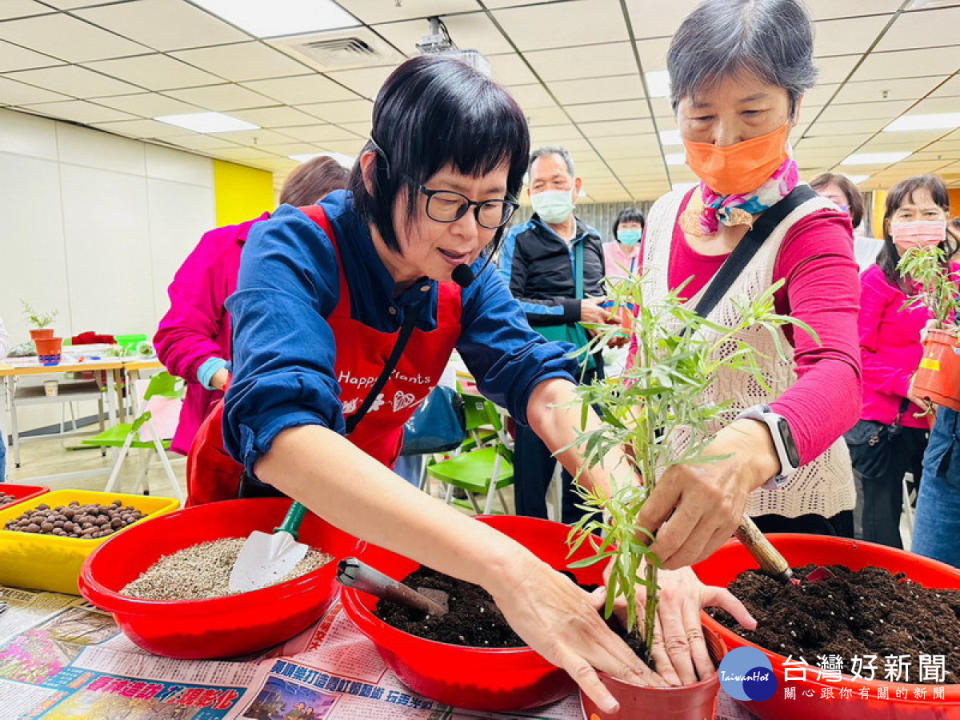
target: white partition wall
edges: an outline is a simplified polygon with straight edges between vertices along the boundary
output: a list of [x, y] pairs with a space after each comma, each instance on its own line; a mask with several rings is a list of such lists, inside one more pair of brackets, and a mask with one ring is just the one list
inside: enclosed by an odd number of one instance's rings
[[[151, 336], [168, 305], [166, 289], [174, 273], [204, 231], [216, 226], [212, 159], [38, 117], [0, 109], [0, 312], [14, 343], [29, 339], [27, 325], [21, 314], [21, 297], [41, 309], [57, 308], [56, 333], [66, 338], [87, 330], [117, 334], [142, 332]], [[28, 414], [25, 408], [22, 426], [45, 425], [60, 418], [38, 412]]]

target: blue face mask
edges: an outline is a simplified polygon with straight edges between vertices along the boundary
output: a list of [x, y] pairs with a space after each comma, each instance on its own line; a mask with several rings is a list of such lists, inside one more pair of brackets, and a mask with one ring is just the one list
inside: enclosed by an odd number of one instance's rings
[[640, 241], [642, 236], [642, 231], [635, 229], [620, 229], [617, 233], [617, 240], [622, 244], [628, 246], [634, 245]]

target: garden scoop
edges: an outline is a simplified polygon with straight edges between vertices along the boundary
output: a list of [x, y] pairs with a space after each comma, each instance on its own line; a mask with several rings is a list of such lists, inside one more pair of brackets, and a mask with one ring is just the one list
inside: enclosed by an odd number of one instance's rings
[[304, 558], [309, 548], [307, 545], [297, 542], [298, 532], [307, 511], [306, 507], [294, 501], [280, 526], [271, 534], [260, 531], [253, 531], [245, 542], [232, 569], [229, 579], [229, 590], [236, 592], [250, 592], [276, 583], [293, 571], [294, 567]]
[[[794, 578], [790, 565], [786, 560], [775, 548], [749, 517], [744, 514], [735, 535], [759, 564], [762, 571], [775, 578], [785, 583], [800, 584], [800, 580]], [[806, 582], [814, 582], [825, 579], [834, 575], [829, 570], [823, 567], [818, 567], [805, 577]]]
[[386, 575], [355, 558], [350, 557], [340, 561], [336, 578], [342, 585], [418, 610], [428, 615], [440, 617], [448, 613], [448, 594], [441, 590], [431, 588], [419, 587], [415, 590], [409, 586]]

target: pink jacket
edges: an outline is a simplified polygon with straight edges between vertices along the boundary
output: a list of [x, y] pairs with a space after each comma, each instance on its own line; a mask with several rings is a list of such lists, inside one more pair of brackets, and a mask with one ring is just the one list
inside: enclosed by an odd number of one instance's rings
[[213, 356], [231, 360], [231, 323], [224, 306], [225, 300], [235, 291], [242, 249], [251, 226], [270, 217], [268, 212], [258, 218], [236, 225], [217, 228], [204, 234], [197, 246], [180, 267], [168, 289], [170, 309], [161, 320], [154, 341], [158, 357], [170, 373], [187, 380], [187, 390], [177, 429], [170, 449], [185, 455], [201, 423], [213, 406], [223, 396], [221, 391], [207, 391], [197, 380], [197, 371], [201, 364]]
[[[923, 306], [901, 311], [908, 298], [900, 289], [890, 284], [879, 265], [874, 264], [861, 274], [861, 309], [859, 317], [859, 333], [863, 371], [863, 404], [861, 419], [892, 425], [899, 412], [899, 407], [908, 390], [911, 376], [916, 370], [923, 354], [920, 336], [921, 330], [933, 314]], [[913, 414], [922, 412], [922, 408], [911, 402], [901, 420], [902, 426], [928, 429], [927, 418], [914, 418]]]

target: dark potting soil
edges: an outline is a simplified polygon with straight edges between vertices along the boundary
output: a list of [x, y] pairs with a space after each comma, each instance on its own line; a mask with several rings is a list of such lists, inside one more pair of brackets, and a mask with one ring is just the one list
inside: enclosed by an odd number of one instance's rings
[[505, 648], [522, 647], [526, 645], [509, 626], [490, 595], [480, 586], [453, 578], [422, 566], [403, 581], [412, 588], [433, 588], [448, 593], [449, 612], [442, 617], [426, 616], [421, 612], [383, 599], [377, 605], [375, 614], [387, 623], [399, 629], [419, 637], [445, 643], [473, 647]]
[[[876, 655], [876, 679], [883, 680], [884, 657], [888, 655], [906, 655], [911, 657], [909, 681], [919, 684], [919, 655], [945, 656], [945, 682], [927, 682], [936, 685], [960, 683], [960, 590], [926, 589], [907, 579], [904, 573], [894, 574], [882, 568], [870, 567], [855, 572], [843, 566], [829, 565], [834, 577], [814, 582], [802, 581], [800, 585], [784, 584], [756, 570], [742, 572], [728, 589], [745, 604], [758, 622], [756, 631], [744, 631], [728, 613], [716, 608], [708, 611], [717, 620], [751, 642], [784, 656], [802, 657], [813, 666], [817, 664], [816, 656], [832, 654], [844, 659], [843, 671], [848, 674], [851, 658]], [[817, 566], [809, 565], [794, 569], [794, 578], [804, 578]]]

